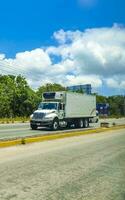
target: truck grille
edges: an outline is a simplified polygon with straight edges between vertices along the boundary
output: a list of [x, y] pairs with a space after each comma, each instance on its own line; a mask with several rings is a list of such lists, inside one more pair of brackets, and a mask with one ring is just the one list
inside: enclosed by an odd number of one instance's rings
[[46, 115], [43, 113], [34, 113], [33, 118], [34, 119], [41, 119]]

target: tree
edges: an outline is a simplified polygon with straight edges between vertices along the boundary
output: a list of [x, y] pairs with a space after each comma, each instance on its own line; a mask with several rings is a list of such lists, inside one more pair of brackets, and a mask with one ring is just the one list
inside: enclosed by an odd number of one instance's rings
[[0, 75], [0, 117], [11, 117], [13, 114], [13, 110], [11, 106], [11, 105], [13, 98], [14, 82], [14, 76], [9, 76], [5, 75], [5, 76]]
[[111, 115], [122, 116], [124, 116], [125, 112], [124, 114], [124, 105], [125, 107], [124, 102], [124, 96], [120, 95], [115, 95], [117, 96], [112, 96], [108, 97], [108, 101], [110, 105], [110, 111]]
[[40, 100], [36, 93], [29, 87], [25, 78], [20, 75], [19, 76], [5, 75], [4, 76], [0, 75], [0, 117], [8, 117], [25, 116], [29, 116], [37, 107]]
[[65, 87], [61, 85], [56, 83], [52, 84], [51, 83], [47, 83], [47, 84], [42, 86], [38, 88], [37, 93], [38, 96], [40, 96], [38, 97], [42, 99], [42, 94], [43, 92], [56, 91], [64, 91], [67, 89]]
[[107, 97], [100, 95], [96, 95], [96, 102], [99, 103], [108, 103], [108, 101]]

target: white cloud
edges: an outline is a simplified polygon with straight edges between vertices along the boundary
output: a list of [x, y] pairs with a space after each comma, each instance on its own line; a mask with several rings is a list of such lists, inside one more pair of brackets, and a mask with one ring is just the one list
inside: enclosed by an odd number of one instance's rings
[[[64, 59], [68, 59], [70, 58], [74, 64], [76, 70], [75, 74], [79, 77], [81, 75], [87, 76], [96, 75], [99, 77], [100, 81], [105, 79], [105, 83], [109, 86], [108, 87], [114, 88], [118, 88], [119, 86], [123, 88], [125, 76], [125, 29], [122, 25], [118, 26], [118, 24], [114, 24], [114, 26], [110, 28], [104, 28], [88, 29], [84, 32], [78, 32], [80, 31], [72, 32], [65, 32], [65, 40], [63, 40], [63, 44], [56, 48], [55, 49], [55, 54], [57, 55], [61, 55], [63, 60]], [[56, 35], [60, 35], [60, 31], [58, 31]], [[114, 76], [117, 76], [117, 80], [115, 80]], [[84, 80], [79, 83], [84, 82], [85, 78], [84, 76]], [[119, 82], [119, 80], [121, 81], [123, 82]]]
[[4, 59], [5, 58], [5, 54], [0, 54], [0, 61]]
[[51, 61], [48, 55], [48, 54], [45, 53], [43, 49], [34, 49], [36, 50], [29, 51], [18, 53], [16, 54], [16, 58], [14, 59], [7, 59], [7, 61], [11, 63], [13, 65], [17, 66], [17, 67], [19, 66], [28, 70], [30, 70], [34, 69], [40, 72], [43, 72], [46, 68], [47, 67], [51, 65]]
[[[4, 72], [5, 71], [11, 73], [21, 73], [27, 77], [30, 83], [34, 87], [38, 87], [40, 84], [50, 82], [55, 82], [67, 85], [80, 84], [84, 84], [91, 83], [93, 88], [101, 87], [104, 82], [108, 87], [113, 88], [118, 88], [119, 86], [124, 89], [125, 83], [125, 28], [120, 25], [114, 24], [114, 26], [110, 28], [102, 28], [88, 29], [84, 31], [67, 31], [61, 30], [54, 33], [54, 37], [59, 44], [55, 46], [49, 46], [43, 49], [41, 48], [19, 53], [17, 53], [15, 58], [6, 59], [4, 54], [0, 54], [0, 70]], [[3, 65], [2, 67], [1, 62]]]
[[76, 32], [70, 31], [66, 31], [66, 32], [62, 29], [56, 32], [54, 32], [53, 37], [61, 44], [65, 44], [63, 43], [70, 42], [76, 40], [84, 34], [80, 31], [78, 30], [74, 31]]
[[83, 84], [87, 84], [85, 83], [90, 84], [95, 88], [97, 88], [102, 86], [102, 82], [99, 77], [95, 75], [87, 76], [81, 75], [83, 76], [68, 75], [66, 76], [67, 84], [67, 85], [71, 85], [70, 86], [74, 85], [78, 85], [82, 83]]
[[[119, 27], [115, 25], [111, 28], [107, 28], [89, 29], [84, 32], [81, 32], [81, 34], [78, 34], [78, 30], [77, 32], [72, 32], [72, 34], [68, 32], [65, 32], [65, 44], [64, 44], [55, 50], [59, 53], [62, 57], [67, 56], [71, 58], [79, 65], [80, 65], [80, 71], [87, 74], [97, 74], [95, 73], [105, 76], [109, 76], [117, 74], [121, 74], [125, 72], [125, 66], [124, 68], [125, 58], [125, 29]], [[60, 32], [57, 32], [57, 35], [60, 35]], [[75, 37], [75, 33], [76, 33], [76, 39]], [[70, 43], [67, 41], [71, 41]]]
[[37, 79], [44, 75], [45, 76], [46, 69], [50, 68], [51, 64], [51, 60], [48, 54], [42, 49], [34, 49], [36, 50], [21, 52], [22, 53], [17, 53], [15, 58], [14, 59], [10, 58], [8, 59], [4, 58], [0, 64], [1, 67], [0, 68], [1, 72], [5, 73], [14, 74], [21, 74], [25, 76], [29, 79], [33, 79], [34, 80], [34, 84], [35, 86], [35, 81], [39, 80]]
[[107, 85], [111, 88], [119, 88], [120, 85], [118, 81], [112, 78], [110, 78], [106, 80]]
[[125, 76], [123, 76], [125, 75], [121, 76], [121, 78], [114, 76], [116, 77], [112, 78], [106, 79], [106, 83], [108, 87], [121, 90], [123, 89], [124, 91], [125, 87]]

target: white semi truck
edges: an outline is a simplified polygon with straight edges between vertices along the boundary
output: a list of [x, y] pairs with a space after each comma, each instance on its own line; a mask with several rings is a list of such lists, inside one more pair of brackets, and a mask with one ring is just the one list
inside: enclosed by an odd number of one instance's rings
[[77, 93], [63, 91], [61, 92], [47, 92], [43, 93], [43, 100], [40, 104], [37, 110], [32, 114], [30, 122], [30, 125], [33, 130], [37, 129], [39, 127], [49, 127], [53, 130], [57, 130], [61, 127], [69, 127], [74, 124], [76, 128], [77, 127], [82, 128], [86, 128], [89, 126], [89, 122], [96, 117], [96, 97], [93, 95], [89, 95]]

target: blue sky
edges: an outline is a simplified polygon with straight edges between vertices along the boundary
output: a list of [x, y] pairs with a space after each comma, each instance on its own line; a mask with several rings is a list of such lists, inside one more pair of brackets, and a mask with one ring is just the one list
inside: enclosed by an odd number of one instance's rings
[[1, 0], [0, 4], [0, 25], [1, 29], [0, 34], [0, 51], [8, 56], [15, 56], [15, 52], [28, 50], [46, 45], [47, 45], [53, 42], [51, 38], [52, 34], [56, 31], [60, 29], [69, 30], [83, 30], [87, 28], [104, 27], [111, 27], [115, 23], [125, 24], [125, 0], [99, 0], [95, 5], [91, 6], [80, 6], [77, 0], [54, 0], [50, 1], [32, 0]]
[[[50, 1], [34, 0], [1, 0], [0, 3], [0, 55], [4, 54], [3, 63], [5, 59], [12, 65], [12, 59], [14, 60], [17, 53], [29, 51], [27, 52], [35, 51], [35, 49], [41, 48], [42, 50], [47, 49], [52, 46], [55, 47], [59, 47], [59, 44], [62, 48], [62, 44], [58, 39], [58, 37], [54, 36], [54, 33], [58, 33], [59, 30], [63, 30], [66, 34], [68, 30], [73, 33], [77, 30], [80, 32], [84, 32], [88, 29], [92, 30], [95, 29], [100, 30], [103, 28], [112, 29], [112, 27], [117, 27], [123, 31], [125, 23], [125, 0], [54, 0]], [[118, 92], [117, 88], [113, 87], [113, 93], [111, 88], [105, 86], [103, 93], [109, 95], [112, 91], [112, 95]], [[118, 83], [124, 85], [124, 83], [119, 83], [120, 79], [113, 75], [114, 79], [113, 80]], [[74, 67], [71, 71], [64, 75], [74, 74]], [[103, 76], [102, 81], [105, 85], [105, 80], [106, 76]], [[64, 58], [61, 61], [61, 65], [63, 61], [64, 63]], [[122, 93], [125, 91], [121, 88]], [[77, 75], [77, 73], [75, 73], [75, 78]], [[101, 89], [101, 85], [99, 89], [99, 92]], [[51, 56], [49, 53], [49, 59]], [[54, 65], [56, 63], [50, 63]], [[29, 70], [26, 67], [25, 70]], [[96, 75], [95, 73], [90, 75]], [[47, 78], [49, 82], [49, 77], [47, 77]], [[31, 79], [30, 82], [34, 82]], [[42, 82], [38, 84], [45, 83]], [[36, 74], [36, 71], [33, 73]], [[123, 75], [123, 73], [119, 75]], [[68, 84], [72, 84], [71, 82]], [[110, 81], [111, 83], [111, 76]], [[122, 44], [123, 47], [123, 41]], [[123, 79], [124, 82], [124, 76]]]

